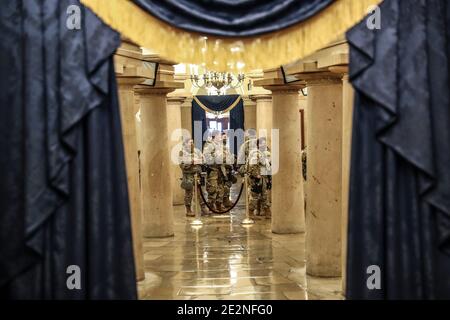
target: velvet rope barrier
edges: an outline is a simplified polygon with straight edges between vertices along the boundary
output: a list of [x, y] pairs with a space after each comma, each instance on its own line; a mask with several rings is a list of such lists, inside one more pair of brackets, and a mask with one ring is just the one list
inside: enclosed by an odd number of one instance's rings
[[231, 207], [225, 211], [217, 211], [213, 209], [209, 206], [207, 201], [204, 196], [201, 186], [198, 186], [199, 190], [198, 191], [200, 194], [203, 201], [209, 210], [217, 214], [223, 214], [227, 213], [232, 210], [236, 206], [239, 201], [243, 191], [244, 183], [242, 183], [240, 189], [237, 199]]

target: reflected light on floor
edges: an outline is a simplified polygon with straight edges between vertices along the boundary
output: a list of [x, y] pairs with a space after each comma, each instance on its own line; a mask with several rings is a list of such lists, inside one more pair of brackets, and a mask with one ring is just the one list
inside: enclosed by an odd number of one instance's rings
[[146, 279], [138, 284], [140, 299], [160, 299], [194, 300], [202, 299], [231, 300], [288, 299], [292, 300], [319, 299], [342, 299], [340, 278], [315, 278], [306, 275], [305, 268], [304, 234], [286, 235], [273, 234], [270, 229], [270, 220], [256, 217], [254, 225], [242, 226], [241, 222], [245, 217], [245, 206], [242, 201], [231, 212], [231, 217], [202, 217], [203, 226], [190, 226], [190, 220], [185, 217], [183, 205], [174, 207], [175, 217], [175, 236], [170, 238], [153, 239], [144, 239], [144, 256]]

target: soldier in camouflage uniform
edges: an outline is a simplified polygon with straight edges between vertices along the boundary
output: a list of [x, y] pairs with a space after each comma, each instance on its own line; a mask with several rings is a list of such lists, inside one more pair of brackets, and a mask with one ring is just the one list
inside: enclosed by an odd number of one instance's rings
[[[203, 162], [203, 157], [200, 151], [194, 147], [193, 141], [192, 139], [188, 139], [184, 141], [182, 150], [180, 150], [179, 157], [179, 164], [183, 174], [181, 186], [185, 191], [184, 202], [186, 209], [186, 215], [190, 217], [195, 216], [195, 214], [192, 210], [192, 202], [194, 194], [194, 178], [197, 173], [199, 183], [201, 171], [201, 166]], [[201, 198], [200, 194], [198, 192], [198, 202], [201, 207], [202, 214], [207, 214], [209, 213], [204, 203]]]
[[258, 141], [258, 149], [254, 150], [250, 152], [245, 167], [245, 171], [248, 176], [248, 188], [247, 192], [249, 193], [249, 210], [251, 215], [255, 214], [256, 215], [265, 216], [270, 219], [271, 215], [271, 208], [269, 193], [271, 189], [271, 172], [270, 153], [265, 145], [266, 139], [261, 137]]
[[250, 151], [256, 150], [257, 146], [257, 144], [256, 133], [254, 129], [248, 129], [250, 130], [246, 131], [244, 139], [244, 143], [241, 145], [238, 153], [237, 164], [239, 168], [239, 172], [243, 177], [245, 170], [245, 166], [247, 162]]
[[203, 154], [208, 170], [206, 185], [206, 189], [208, 193], [208, 206], [212, 209], [218, 211], [223, 211], [222, 205], [223, 191], [223, 184], [224, 176], [221, 169], [221, 164], [222, 162], [221, 157], [223, 145], [221, 135], [219, 132], [215, 131], [212, 133], [212, 137], [211, 141], [207, 141], [204, 146], [204, 150]]
[[226, 133], [223, 133], [222, 136], [223, 149], [222, 150], [223, 153], [222, 158], [224, 163], [222, 164], [221, 168], [224, 178], [222, 182], [221, 191], [223, 190], [222, 199], [222, 203], [225, 208], [230, 208], [233, 204], [230, 199], [230, 194], [231, 188], [234, 182], [232, 181], [234, 180], [233, 173], [234, 155], [230, 152], [229, 147], [227, 143], [227, 137]]

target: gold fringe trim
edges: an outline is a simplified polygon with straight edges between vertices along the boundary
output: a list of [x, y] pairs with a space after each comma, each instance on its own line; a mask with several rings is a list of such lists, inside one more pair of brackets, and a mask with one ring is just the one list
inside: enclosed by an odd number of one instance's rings
[[[220, 114], [223, 114], [228, 112], [235, 108], [241, 100], [242, 99], [240, 95], [228, 108], [222, 111], [220, 111]], [[195, 96], [193, 96], [193, 98], [199, 105], [202, 109], [209, 113], [215, 114], [217, 112], [215, 111], [210, 109], [205, 105]]]
[[382, 0], [337, 0], [312, 18], [289, 28], [258, 37], [242, 38], [231, 38], [205, 37], [197, 33], [192, 33], [171, 26], [147, 13], [129, 0], [81, 0], [81, 2], [91, 9], [108, 24], [123, 35], [139, 45], [160, 54], [163, 58], [180, 63], [188, 63], [202, 65], [211, 70], [236, 72], [258, 69], [267, 69], [290, 63], [296, 60], [304, 58], [337, 39], [366, 15], [369, 7], [379, 4]]

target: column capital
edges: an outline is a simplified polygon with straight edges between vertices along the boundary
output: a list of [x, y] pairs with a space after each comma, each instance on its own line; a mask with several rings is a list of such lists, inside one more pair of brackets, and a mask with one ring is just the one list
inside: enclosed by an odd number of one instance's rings
[[169, 94], [167, 97], [167, 101], [170, 102], [179, 102], [181, 104], [183, 103], [186, 97], [184, 96], [180, 96]]
[[[309, 56], [306, 58], [287, 65], [283, 66], [284, 73], [286, 78], [293, 79], [300, 81], [306, 82], [307, 86], [316, 85], [324, 85], [332, 83], [335, 81], [329, 78], [332, 77], [336, 77], [342, 80], [342, 76], [346, 73], [348, 73], [349, 55], [349, 47], [344, 38], [341, 38]], [[331, 82], [323, 81], [329, 79]]]
[[156, 81], [154, 86], [142, 84], [135, 87], [136, 92], [142, 95], [166, 95], [178, 89], [184, 88], [184, 84], [180, 82], [174, 81]]
[[182, 108], [191, 108], [192, 106], [192, 100], [193, 100], [192, 96], [187, 96], [189, 97], [185, 97], [184, 101], [181, 105]]
[[[183, 104], [186, 99], [191, 96], [190, 91], [189, 93], [183, 85], [183, 88], [179, 88], [172, 92], [168, 94], [167, 99], [167, 101], [172, 102], [178, 102], [181, 104]], [[181, 83], [184, 85], [184, 83], [179, 81], [175, 81]]]
[[268, 86], [264, 86], [264, 88], [271, 91], [272, 93], [272, 97], [273, 95], [282, 94], [293, 94], [298, 95], [299, 91], [300, 90], [306, 86], [304, 85], [270, 85]]
[[272, 101], [272, 95], [270, 94], [251, 94], [253, 95], [249, 95], [249, 98], [253, 100], [260, 101]]
[[339, 74], [342, 78], [343, 81], [349, 81], [349, 66], [347, 65], [342, 65], [340, 66], [334, 66], [329, 68], [329, 71], [333, 73]]
[[328, 72], [324, 73], [317, 73], [313, 75], [305, 75], [305, 76], [303, 80], [305, 81], [307, 87], [316, 86], [320, 86], [336, 84], [341, 84], [342, 82], [341, 76], [339, 74]]
[[[153, 80], [155, 77], [154, 71], [148, 68], [143, 65], [139, 65], [140, 62], [136, 60], [134, 61], [130, 61], [131, 59], [127, 61], [120, 62], [118, 56], [115, 63], [115, 70], [117, 79], [122, 79], [137, 78], [141, 80], [140, 84], [141, 83], [147, 80]], [[137, 63], [138, 65], [132, 63]]]
[[297, 82], [290, 84], [286, 84], [282, 78], [266, 78], [261, 80], [255, 81], [254, 85], [256, 86], [263, 87], [263, 88], [272, 92], [272, 96], [276, 92], [278, 94], [294, 93], [298, 93], [299, 90], [305, 87], [304, 83], [298, 82]]
[[134, 86], [144, 83], [147, 79], [142, 77], [122, 77], [118, 75], [117, 75], [116, 79], [120, 89], [120, 87], [128, 87], [133, 90]]
[[[272, 92], [272, 96], [276, 94], [298, 94], [299, 90], [305, 87], [305, 85], [303, 82], [297, 81], [290, 83], [286, 83], [284, 73], [280, 67], [264, 70], [264, 78], [260, 80], [255, 81], [254, 84], [255, 87], [261, 87]], [[258, 95], [266, 92], [255, 92], [255, 95]]]
[[251, 97], [249, 96], [243, 96], [244, 107], [248, 107], [256, 105], [255, 104], [255, 103]]
[[176, 88], [166, 87], [156, 87], [141, 85], [139, 85], [135, 87], [136, 94], [137, 93], [142, 96], [149, 95], [160, 95], [167, 96], [168, 93], [175, 91]]
[[114, 57], [114, 66], [118, 84], [123, 87], [133, 86], [144, 83], [147, 81], [153, 82], [155, 75], [155, 70], [144, 64], [142, 52], [139, 46], [126, 39], [125, 38]]
[[332, 66], [328, 68], [330, 72], [340, 74], [348, 74], [349, 70], [349, 66], [347, 65], [340, 65], [338, 66]]

